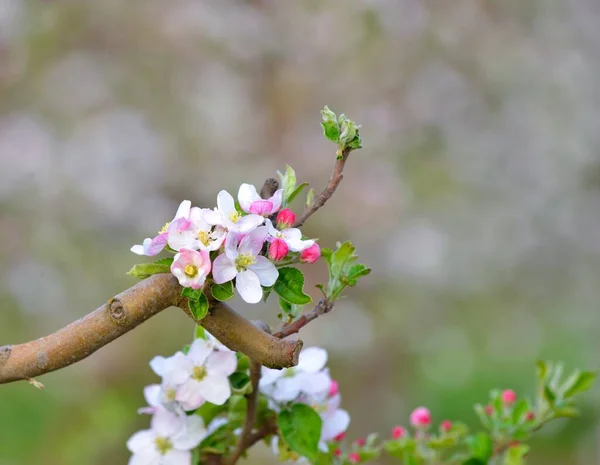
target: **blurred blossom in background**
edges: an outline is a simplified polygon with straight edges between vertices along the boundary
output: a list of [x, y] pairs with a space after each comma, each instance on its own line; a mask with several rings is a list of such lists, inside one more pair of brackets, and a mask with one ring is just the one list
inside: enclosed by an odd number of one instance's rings
[[[243, 181], [257, 185], [290, 163], [300, 179], [319, 189], [328, 180], [336, 149], [321, 136], [319, 111], [325, 104], [363, 124], [364, 150], [353, 153], [338, 193], [308, 224], [305, 232], [326, 247], [346, 238], [356, 243], [362, 260], [375, 271], [329, 314], [301, 333], [307, 344], [325, 346], [351, 418], [350, 439], [408, 422], [408, 414], [417, 405], [428, 405], [436, 423], [447, 418], [475, 422], [471, 404], [485, 401], [490, 387], [509, 388], [524, 396], [532, 391], [535, 358], [564, 360], [571, 367], [597, 368], [600, 360], [600, 156], [600, 3], [592, 0], [551, 1], [545, 0], [351, 0], [278, 2], [274, 0], [156, 0], [48, 1], [0, 0], [0, 345], [38, 338], [78, 318], [135, 282], [124, 273], [140, 259], [128, 249], [160, 228], [183, 198], [211, 208], [220, 189], [236, 190]], [[77, 365], [39, 379], [48, 387], [41, 392], [22, 382], [0, 387], [0, 465], [65, 465], [127, 463], [126, 439], [148, 421], [135, 413], [143, 405], [142, 386], [157, 381], [147, 363], [155, 354], [169, 355], [191, 339], [194, 327], [179, 310], [166, 311]], [[600, 464], [598, 400], [591, 394], [581, 420], [553, 425], [538, 436], [530, 458], [531, 465]], [[275, 324], [275, 301], [266, 307], [235, 303], [243, 314]], [[268, 448], [256, 448], [247, 463], [276, 463]], [[325, 266], [311, 265], [310, 285], [324, 278]]]

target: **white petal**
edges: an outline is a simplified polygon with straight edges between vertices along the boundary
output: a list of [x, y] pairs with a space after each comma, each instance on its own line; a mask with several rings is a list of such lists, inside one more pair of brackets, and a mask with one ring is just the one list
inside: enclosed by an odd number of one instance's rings
[[185, 411], [189, 411], [194, 410], [201, 406], [204, 402], [204, 399], [200, 393], [198, 389], [198, 383], [195, 379], [190, 379], [178, 387], [175, 399], [182, 407]]
[[317, 373], [303, 373], [299, 375], [299, 380], [302, 391], [308, 394], [315, 395], [321, 395], [325, 396], [328, 392], [331, 384], [331, 377], [325, 370]]
[[230, 231], [226, 237], [225, 249], [225, 253], [229, 259], [233, 262], [237, 258], [238, 254], [238, 248], [239, 244], [243, 237], [243, 235], [236, 232]]
[[326, 441], [330, 440], [334, 438], [340, 434], [346, 431], [349, 425], [350, 421], [350, 417], [347, 411], [341, 409], [337, 409], [333, 414], [326, 416], [323, 420], [321, 435], [321, 439]]
[[227, 218], [232, 213], [236, 211], [233, 197], [227, 191], [223, 190], [219, 192], [217, 198], [217, 202], [218, 208], [220, 212], [223, 216]]
[[255, 186], [245, 183], [240, 186], [238, 193], [238, 200], [242, 209], [246, 212], [250, 212], [249, 211], [250, 206], [253, 201], [261, 199], [257, 191]]
[[133, 453], [142, 453], [149, 450], [154, 448], [154, 441], [157, 437], [156, 433], [152, 430], [149, 429], [136, 432], [129, 438], [127, 442], [127, 449]]
[[174, 220], [180, 218], [188, 218], [190, 213], [191, 205], [191, 201], [187, 200], [183, 200], [185, 201], [182, 201], [178, 208], [178, 209], [174, 218]]
[[143, 391], [145, 399], [149, 406], [155, 407], [161, 404], [160, 400], [161, 396], [161, 386], [158, 384], [154, 384], [145, 387]]
[[273, 225], [270, 219], [266, 218], [265, 222], [268, 232], [269, 235], [274, 237], [278, 237], [279, 232]]
[[197, 383], [199, 391], [206, 401], [218, 405], [223, 405], [231, 395], [229, 380], [227, 376], [216, 374], [212, 376], [208, 376], [203, 380]]
[[172, 438], [173, 444], [176, 449], [183, 450], [187, 450], [195, 448], [207, 435], [207, 431], [204, 426], [204, 422], [201, 416], [193, 414], [186, 417], [186, 425], [183, 431]]
[[219, 210], [203, 209], [202, 210], [202, 215], [204, 219], [208, 224], [215, 225], [222, 225], [223, 221], [223, 216]]
[[236, 277], [237, 273], [237, 269], [233, 262], [225, 254], [221, 254], [214, 260], [212, 269], [212, 273], [215, 283], [220, 284], [230, 281]]
[[161, 459], [160, 465], [192, 465], [192, 452], [189, 450], [184, 450], [170, 449]]
[[151, 421], [151, 429], [159, 436], [170, 437], [179, 432], [184, 427], [184, 419], [176, 414], [161, 407], [158, 407]]
[[236, 278], [236, 288], [241, 297], [245, 302], [254, 304], [261, 301], [263, 294], [258, 276], [252, 271], [246, 270], [238, 274]]
[[165, 369], [164, 367], [166, 358], [162, 356], [155, 356], [150, 362], [149, 364], [151, 368], [157, 375], [162, 377], [164, 375]]
[[155, 448], [152, 452], [147, 453], [145, 452], [141, 453], [137, 453], [131, 456], [128, 462], [128, 465], [161, 465], [161, 455]]
[[299, 358], [299, 362], [297, 366], [298, 369], [310, 373], [315, 373], [319, 371], [324, 368], [327, 361], [327, 353], [324, 349], [317, 347], [309, 347], [301, 351]]
[[177, 352], [172, 356], [166, 359], [164, 363], [164, 370], [163, 378], [166, 383], [173, 385], [179, 385], [187, 380], [193, 368], [193, 363], [186, 355], [181, 352]]
[[256, 256], [256, 263], [248, 267], [257, 275], [262, 286], [270, 286], [274, 285], [278, 277], [278, 271], [274, 264], [270, 260], [263, 256]]
[[300, 229], [296, 228], [288, 228], [283, 230], [282, 229], [281, 233], [286, 242], [288, 241], [301, 240], [302, 236]]
[[131, 247], [130, 251], [138, 255], [145, 255], [144, 248], [144, 246], [142, 245], [135, 245]]
[[240, 218], [235, 224], [236, 230], [242, 233], [246, 233], [261, 225], [264, 221], [264, 217], [259, 215], [254, 214], [250, 214]]
[[294, 252], [300, 252], [312, 246], [315, 242], [314, 240], [288, 240], [287, 244], [290, 250]]
[[282, 203], [283, 195], [283, 189], [278, 189], [274, 194], [269, 200], [273, 203], [273, 213], [277, 212], [280, 208]]
[[273, 383], [277, 380], [282, 377], [285, 371], [283, 370], [279, 370], [263, 367], [262, 368], [261, 373], [261, 377], [259, 382], [259, 386], [262, 390], [263, 387]]
[[256, 257], [259, 254], [266, 239], [268, 234], [267, 226], [261, 226], [253, 230], [246, 235], [239, 244], [238, 251], [241, 254], [245, 254], [249, 253]]
[[203, 365], [209, 357], [213, 352], [213, 347], [212, 343], [206, 340], [198, 338], [194, 340], [194, 341], [191, 345], [187, 355], [189, 359], [193, 361], [194, 365]]
[[226, 351], [216, 351], [211, 354], [206, 363], [206, 367], [209, 374], [213, 374], [214, 373], [226, 376], [230, 375], [237, 369], [237, 358], [234, 352]]
[[273, 394], [273, 398], [278, 402], [285, 402], [293, 400], [299, 396], [300, 392], [300, 387], [298, 381], [295, 377], [286, 377], [281, 379], [276, 383], [276, 388]]

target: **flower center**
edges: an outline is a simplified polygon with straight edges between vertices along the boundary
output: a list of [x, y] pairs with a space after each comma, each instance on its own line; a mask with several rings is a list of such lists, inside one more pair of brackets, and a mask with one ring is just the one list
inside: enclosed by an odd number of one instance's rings
[[167, 232], [168, 227], [170, 226], [171, 222], [167, 222], [158, 232], [158, 234], [161, 234]]
[[161, 455], [165, 455], [167, 452], [173, 448], [171, 441], [167, 438], [166, 438], [159, 437], [155, 439], [155, 444], [157, 449], [160, 453]]
[[241, 215], [236, 211], [233, 212], [229, 214], [229, 216], [230, 221], [234, 222], [232, 223], [237, 223], [241, 217]]
[[283, 374], [283, 377], [286, 378], [294, 377], [295, 376], [295, 372], [294, 368], [286, 368]]
[[204, 231], [200, 231], [197, 235], [197, 239], [205, 246], [208, 246], [210, 236], [208, 232]]
[[184, 267], [184, 271], [185, 275], [191, 278], [194, 278], [198, 273], [198, 269], [195, 265], [189, 264]]
[[245, 254], [241, 254], [236, 258], [235, 262], [238, 272], [244, 270], [249, 266], [255, 263], [256, 263], [256, 259], [251, 253], [247, 253]]
[[174, 401], [176, 397], [176, 390], [172, 388], [168, 388], [165, 392], [165, 397], [167, 401]]
[[195, 366], [193, 370], [192, 378], [198, 381], [202, 381], [206, 376], [207, 375], [207, 371], [205, 367], [203, 366]]
[[319, 414], [324, 412], [328, 409], [327, 408], [325, 405], [314, 402], [311, 406], [313, 410], [314, 410]]

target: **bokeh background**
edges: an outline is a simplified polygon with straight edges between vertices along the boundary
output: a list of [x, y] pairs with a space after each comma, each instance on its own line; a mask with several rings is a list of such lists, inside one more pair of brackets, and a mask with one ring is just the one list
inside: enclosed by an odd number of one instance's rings
[[[600, 3], [594, 0], [336, 0], [332, 1], [152, 0], [0, 0], [0, 344], [17, 343], [45, 335], [80, 317], [135, 282], [124, 273], [140, 259], [128, 249], [163, 226], [183, 198], [211, 208], [221, 188], [235, 192], [242, 181], [259, 185], [287, 163], [318, 190], [328, 179], [336, 148], [321, 137], [319, 110], [326, 104], [363, 124], [364, 149], [353, 154], [338, 194], [306, 226], [306, 234], [319, 237], [325, 247], [350, 238], [374, 272], [330, 314], [307, 327], [301, 337], [329, 349], [332, 374], [341, 381], [343, 404], [353, 416], [350, 438], [377, 431], [387, 435], [393, 424], [406, 424], [409, 411], [421, 404], [431, 408], [436, 422], [446, 418], [475, 422], [472, 405], [486, 400], [489, 388], [514, 388], [522, 395], [532, 394], [536, 358], [563, 360], [571, 367], [597, 368], [600, 357], [600, 111]], [[126, 464], [125, 439], [148, 423], [135, 412], [143, 404], [142, 387], [157, 380], [147, 365], [152, 355], [172, 353], [191, 338], [193, 326], [181, 312], [171, 308], [76, 366], [43, 377], [45, 392], [21, 383], [0, 386], [0, 465]], [[530, 464], [600, 464], [597, 389], [587, 396], [582, 420], [549, 426], [535, 441]], [[245, 315], [275, 323], [275, 302], [265, 307], [236, 304]], [[247, 463], [275, 463], [269, 449], [257, 448]], [[324, 278], [324, 265], [307, 268], [311, 285]]]

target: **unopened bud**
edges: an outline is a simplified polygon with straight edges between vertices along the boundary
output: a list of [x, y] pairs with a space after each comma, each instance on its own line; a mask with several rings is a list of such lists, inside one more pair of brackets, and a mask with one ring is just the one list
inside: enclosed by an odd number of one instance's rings
[[340, 448], [336, 448], [338, 449], [335, 449], [334, 454], [335, 457], [341, 457], [342, 455], [342, 450]]
[[268, 254], [270, 259], [274, 261], [278, 261], [282, 259], [287, 256], [289, 250], [288, 246], [284, 240], [276, 238], [270, 243], [269, 250]]
[[400, 426], [395, 426], [392, 430], [391, 435], [393, 439], [399, 439], [405, 436], [406, 434], [406, 430], [404, 427]]
[[451, 421], [447, 420], [443, 420], [440, 426], [440, 427], [443, 432], [449, 432], [452, 427], [452, 425]]
[[285, 208], [279, 212], [276, 219], [278, 228], [280, 229], [284, 229], [292, 227], [296, 220], [296, 215], [291, 209]]
[[528, 411], [525, 415], [525, 421], [527, 421], [529, 422], [534, 420], [535, 418], [535, 413], [532, 411]]
[[333, 380], [332, 380], [330, 384], [329, 391], [329, 397], [332, 397], [338, 394], [339, 392], [339, 385], [337, 381]]
[[366, 442], [367, 441], [363, 438], [360, 438], [356, 440], [355, 439], [354, 443], [356, 446], [361, 447], [365, 446]]
[[504, 390], [501, 394], [501, 398], [503, 403], [507, 406], [513, 405], [515, 401], [516, 402], [517, 398], [517, 394], [513, 390], [507, 389], [509, 390]]
[[318, 244], [314, 242], [314, 244], [300, 252], [300, 261], [307, 263], [313, 263], [319, 259], [321, 255], [321, 250]]
[[353, 140], [356, 135], [356, 125], [354, 121], [350, 120], [346, 120], [341, 123], [340, 131], [339, 142], [341, 146], [345, 146]]
[[339, 442], [343, 441], [345, 438], [346, 434], [347, 433], [343, 432], [334, 437], [334, 441]]
[[348, 455], [348, 461], [351, 463], [356, 464], [360, 463], [360, 456], [358, 453], [354, 452]]
[[410, 422], [413, 427], [418, 428], [425, 428], [431, 425], [431, 416], [430, 412], [427, 408], [423, 407], [418, 407], [411, 413], [410, 418]]
[[494, 411], [494, 407], [491, 405], [486, 405], [484, 409], [486, 415], [490, 416], [493, 415]]

